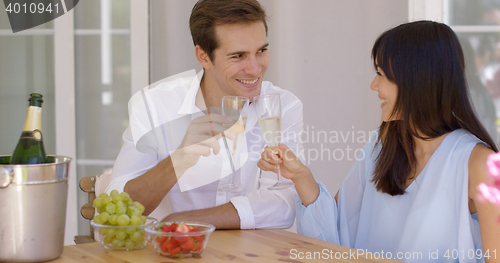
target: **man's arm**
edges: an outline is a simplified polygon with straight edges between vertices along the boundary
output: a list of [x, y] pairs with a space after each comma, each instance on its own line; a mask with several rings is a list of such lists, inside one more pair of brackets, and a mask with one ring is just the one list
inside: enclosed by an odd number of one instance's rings
[[175, 170], [171, 160], [171, 157], [169, 156], [154, 167], [141, 176], [138, 177], [127, 182], [123, 190], [128, 193], [131, 199], [140, 202], [145, 208], [144, 214], [147, 215], [151, 214], [161, 202], [165, 196], [171, 189], [177, 181]]
[[[209, 157], [213, 153], [218, 154], [220, 147], [217, 141], [220, 137], [225, 128], [220, 123], [232, 123], [233, 120], [224, 117], [220, 115], [209, 114], [195, 119], [188, 128], [183, 141], [177, 150], [170, 156], [161, 161], [156, 165], [142, 175], [130, 180], [125, 184], [124, 191], [128, 193], [132, 199], [139, 202], [144, 205], [145, 209], [144, 215], [148, 215], [154, 211], [185, 171], [196, 164], [201, 156]], [[233, 138], [234, 134], [227, 132], [228, 138]]]
[[168, 216], [161, 221], [167, 222], [171, 221], [180, 222], [187, 221], [202, 222], [206, 222], [214, 225], [218, 229], [240, 229], [240, 219], [237, 211], [231, 202], [215, 207], [198, 210], [189, 211], [180, 213], [175, 213]]

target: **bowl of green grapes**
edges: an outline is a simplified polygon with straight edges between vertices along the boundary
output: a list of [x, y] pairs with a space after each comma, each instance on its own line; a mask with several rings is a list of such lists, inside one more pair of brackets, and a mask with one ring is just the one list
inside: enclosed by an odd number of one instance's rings
[[93, 204], [99, 214], [92, 219], [91, 224], [95, 231], [95, 240], [101, 243], [105, 249], [130, 251], [144, 248], [149, 240], [145, 229], [152, 224], [157, 223], [156, 219], [142, 215], [144, 211], [144, 206], [138, 202], [130, 199], [129, 195], [125, 192], [120, 193], [114, 189], [110, 194], [102, 193], [94, 200]]

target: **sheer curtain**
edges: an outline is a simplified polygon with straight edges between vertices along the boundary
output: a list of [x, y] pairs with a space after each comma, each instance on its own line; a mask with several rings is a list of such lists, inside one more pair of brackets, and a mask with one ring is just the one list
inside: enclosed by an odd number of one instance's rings
[[443, 0], [444, 10], [444, 22], [451, 26], [459, 36], [461, 40], [465, 55], [467, 72], [467, 78], [472, 100], [477, 114], [490, 135], [498, 146], [499, 142], [498, 125], [498, 116], [500, 116], [500, 1], [496, 0], [479, 1], [463, 0]]
[[0, 13], [0, 109], [2, 113], [0, 129], [0, 155], [11, 155], [19, 139], [25, 121], [28, 104], [29, 94], [35, 92], [42, 94], [44, 101], [43, 105], [42, 126], [44, 137], [44, 144], [47, 154], [55, 154], [55, 127], [54, 76], [54, 21], [14, 34], [13, 35], [6, 11], [2, 8]]

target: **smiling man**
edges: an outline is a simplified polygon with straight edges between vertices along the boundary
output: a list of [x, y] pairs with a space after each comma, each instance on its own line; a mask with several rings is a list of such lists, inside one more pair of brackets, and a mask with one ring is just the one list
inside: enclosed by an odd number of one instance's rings
[[200, 0], [193, 8], [190, 19], [190, 26], [196, 57], [203, 69], [196, 76], [180, 77], [163, 83], [145, 92], [148, 103], [147, 109], [153, 113], [151, 118], [167, 124], [162, 126], [160, 133], [166, 140], [155, 149], [166, 148], [168, 151], [153, 153], [139, 150], [133, 127], [148, 127], [148, 117], [132, 106], [130, 114], [131, 124], [124, 133], [122, 149], [115, 163], [107, 193], [114, 189], [128, 192], [131, 198], [143, 204], [146, 209], [144, 213], [165, 221], [197, 221], [211, 223], [220, 229], [288, 228], [293, 224], [295, 189], [267, 190], [278, 179], [275, 173], [260, 171], [256, 164], [265, 145], [253, 104], [250, 104], [242, 150], [233, 158], [236, 167], [235, 182], [245, 190], [241, 193], [229, 193], [218, 191], [219, 187], [229, 182], [228, 176], [231, 172], [229, 159], [220, 135], [231, 121], [220, 115], [214, 114], [214, 109], [221, 107], [222, 96], [242, 96], [250, 99], [261, 94], [280, 93], [282, 112], [283, 140], [299, 157], [302, 151], [300, 136], [303, 126], [302, 102], [292, 94], [263, 79], [269, 65], [266, 13], [256, 0]]

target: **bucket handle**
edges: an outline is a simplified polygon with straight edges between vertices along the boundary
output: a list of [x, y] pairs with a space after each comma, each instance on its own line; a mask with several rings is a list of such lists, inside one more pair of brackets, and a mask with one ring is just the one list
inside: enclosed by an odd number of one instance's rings
[[12, 182], [13, 178], [13, 170], [11, 167], [7, 168], [3, 167], [0, 167], [0, 189], [8, 187]]

